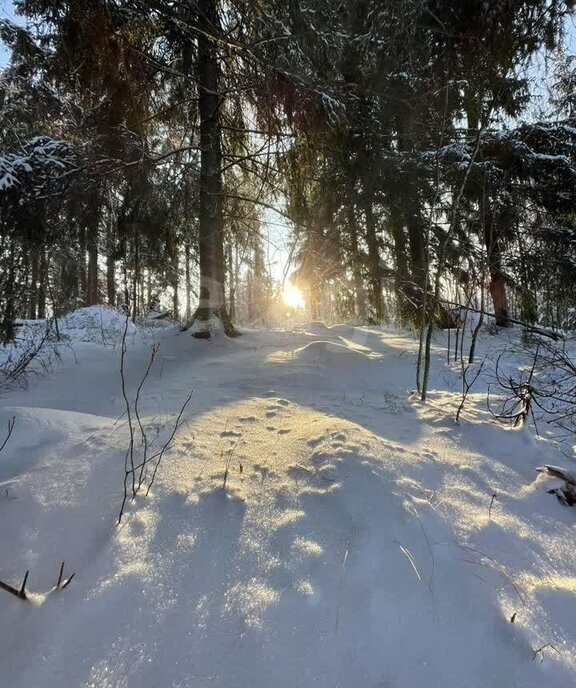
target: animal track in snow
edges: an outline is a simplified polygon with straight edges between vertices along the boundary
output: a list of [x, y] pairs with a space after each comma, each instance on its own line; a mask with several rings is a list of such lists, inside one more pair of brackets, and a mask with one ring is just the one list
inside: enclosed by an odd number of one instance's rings
[[226, 438], [227, 437], [234, 438], [238, 438], [242, 436], [242, 432], [230, 431], [223, 431], [220, 433], [220, 437]]

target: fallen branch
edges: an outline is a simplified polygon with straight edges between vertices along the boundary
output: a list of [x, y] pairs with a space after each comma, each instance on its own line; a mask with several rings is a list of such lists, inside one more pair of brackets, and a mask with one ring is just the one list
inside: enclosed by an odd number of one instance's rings
[[[27, 570], [22, 583], [19, 587], [15, 587], [0, 580], [0, 588], [20, 599], [26, 601], [31, 601], [30, 594], [26, 589], [26, 586], [29, 575], [29, 570]], [[41, 593], [44, 597], [56, 591], [63, 590], [68, 586], [76, 574], [72, 573], [68, 578], [64, 579], [64, 568], [65, 562], [62, 560], [56, 585], [46, 593]]]

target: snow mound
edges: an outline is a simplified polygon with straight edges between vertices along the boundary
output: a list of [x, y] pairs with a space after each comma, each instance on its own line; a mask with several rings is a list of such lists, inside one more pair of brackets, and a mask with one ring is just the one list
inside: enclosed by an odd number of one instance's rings
[[329, 329], [326, 324], [320, 321], [310, 321], [301, 325], [301, 328], [303, 331], [315, 334], [321, 334], [325, 333], [329, 331]]
[[347, 363], [352, 364], [365, 361], [370, 358], [360, 347], [352, 347], [345, 344], [330, 341], [318, 340], [310, 343], [302, 347], [295, 350], [293, 358], [302, 362], [318, 364], [328, 366], [336, 365], [343, 366]]
[[[79, 309], [61, 318], [57, 324], [61, 335], [74, 342], [90, 342], [111, 345], [118, 343], [121, 339], [126, 326], [127, 316], [113, 308], [101, 305], [97, 305]], [[127, 330], [127, 335], [134, 335], [138, 329], [129, 319]]]
[[328, 328], [329, 332], [347, 338], [353, 337], [356, 333], [356, 329], [354, 326], [346, 324], [336, 324]]

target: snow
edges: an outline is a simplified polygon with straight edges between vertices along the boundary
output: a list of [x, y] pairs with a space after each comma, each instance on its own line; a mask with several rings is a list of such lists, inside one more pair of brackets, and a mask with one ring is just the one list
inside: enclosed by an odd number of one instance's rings
[[[69, 587], [28, 604], [0, 591], [0, 661], [2, 684], [14, 688], [130, 688], [366, 686], [462, 688], [569, 687], [576, 678], [576, 513], [547, 492], [555, 478], [537, 472], [537, 466], [571, 464], [549, 441], [491, 422], [482, 388], [473, 390], [459, 427], [452, 421], [459, 399], [458, 369], [446, 364], [440, 340], [435, 350], [429, 403], [423, 404], [412, 396], [417, 341], [409, 332], [309, 323], [295, 331], [243, 330], [239, 339], [198, 340], [174, 327], [132, 332], [126, 359], [127, 396], [133, 398], [149, 358], [152, 340], [161, 345], [140, 399], [143, 424], [153, 429], [171, 426], [190, 391], [195, 390], [185, 418], [148, 497], [138, 496], [117, 528], [128, 436], [119, 376], [119, 348], [96, 334], [102, 321], [117, 334], [122, 315], [90, 309], [70, 316], [64, 326], [73, 339], [74, 356], [64, 356], [51, 373], [3, 396], [0, 407], [0, 429], [16, 416], [15, 430], [0, 455], [0, 579], [16, 585], [30, 568], [29, 589], [42, 594], [54, 586], [61, 560], [76, 575]], [[510, 342], [483, 335], [479, 355]]]
[[74, 149], [67, 141], [55, 140], [45, 136], [38, 136], [22, 143], [22, 153], [6, 153], [0, 154], [0, 191], [6, 191], [14, 186], [22, 183], [22, 178], [35, 172], [50, 178], [57, 178], [67, 169], [73, 168], [75, 163]]
[[117, 343], [121, 340], [123, 332], [127, 328], [127, 335], [135, 335], [136, 327], [130, 320], [127, 321], [126, 315], [111, 307], [99, 306], [89, 306], [75, 311], [61, 318], [58, 324], [60, 332], [66, 337], [73, 341], [78, 342]]

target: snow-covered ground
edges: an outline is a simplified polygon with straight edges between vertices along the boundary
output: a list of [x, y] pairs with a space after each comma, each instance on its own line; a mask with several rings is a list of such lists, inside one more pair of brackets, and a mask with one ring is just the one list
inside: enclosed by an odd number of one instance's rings
[[[152, 435], [173, 422], [189, 392], [194, 391], [186, 416], [148, 497], [138, 495], [118, 528], [116, 520], [121, 501], [127, 431], [119, 373], [118, 337], [78, 342], [66, 348], [51, 373], [2, 395], [0, 429], [15, 417], [15, 430], [0, 455], [0, 579], [17, 585], [29, 568], [28, 589], [45, 592], [55, 584], [61, 560], [76, 576], [67, 589], [26, 603], [0, 590], [0, 685], [12, 688], [203, 688], [334, 687], [563, 688], [576, 684], [576, 510], [561, 506], [534, 469], [544, 463], [571, 464], [550, 442], [494, 423], [485, 408], [485, 393], [473, 391], [459, 426], [453, 422], [460, 386], [457, 369], [447, 366], [441, 346], [435, 353], [429, 402], [423, 405], [412, 397], [417, 343], [411, 335], [392, 331], [313, 323], [296, 332], [245, 330], [239, 339], [196, 340], [172, 327], [132, 332], [126, 359], [128, 396], [133, 399], [155, 340], [161, 345], [140, 399], [141, 414]], [[496, 338], [484, 335], [480, 351], [495, 346]]]

